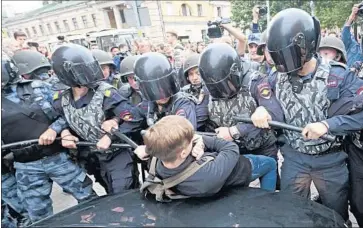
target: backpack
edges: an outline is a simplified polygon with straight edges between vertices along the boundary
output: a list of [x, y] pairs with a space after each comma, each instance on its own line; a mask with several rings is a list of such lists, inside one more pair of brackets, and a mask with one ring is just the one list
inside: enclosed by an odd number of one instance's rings
[[211, 156], [205, 156], [199, 161], [193, 161], [186, 169], [174, 176], [167, 178], [163, 180], [156, 176], [156, 170], [157, 158], [153, 157], [150, 165], [149, 174], [145, 181], [141, 187], [140, 192], [146, 195], [149, 193], [155, 195], [155, 199], [160, 202], [169, 202], [174, 199], [185, 199], [191, 197], [175, 193], [170, 189], [176, 186], [190, 177], [206, 164], [215, 158]]

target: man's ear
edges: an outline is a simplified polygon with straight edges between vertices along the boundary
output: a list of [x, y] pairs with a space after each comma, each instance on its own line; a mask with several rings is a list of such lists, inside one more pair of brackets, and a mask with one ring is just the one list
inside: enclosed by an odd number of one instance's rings
[[189, 154], [187, 150], [185, 149], [183, 149], [180, 154], [180, 157], [183, 159], [185, 159]]

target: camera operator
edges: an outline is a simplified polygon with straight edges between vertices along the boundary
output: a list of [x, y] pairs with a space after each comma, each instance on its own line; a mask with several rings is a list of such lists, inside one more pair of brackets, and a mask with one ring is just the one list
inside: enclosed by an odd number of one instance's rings
[[238, 55], [242, 56], [245, 52], [247, 40], [246, 36], [240, 31], [236, 28], [235, 28], [230, 24], [220, 24], [220, 27], [224, 28], [226, 31], [238, 41], [237, 43], [236, 50], [238, 54]]
[[267, 14], [267, 7], [265, 6], [256, 5], [252, 10], [252, 15], [253, 19], [252, 20], [251, 29], [252, 33], [261, 33], [258, 23], [261, 17]]
[[363, 57], [361, 53], [361, 49], [360, 45], [355, 39], [353, 34], [351, 34], [351, 26], [353, 22], [357, 19], [357, 16], [363, 16], [363, 3], [361, 3], [353, 6], [351, 14], [347, 20], [342, 30], [342, 32], [341, 36], [347, 52], [347, 63], [348, 67], [351, 67], [355, 62], [359, 61], [363, 61]]

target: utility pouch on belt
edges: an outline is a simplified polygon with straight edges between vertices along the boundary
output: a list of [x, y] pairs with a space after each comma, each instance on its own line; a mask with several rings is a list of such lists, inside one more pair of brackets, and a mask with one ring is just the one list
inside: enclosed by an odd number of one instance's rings
[[199, 161], [195, 161], [192, 163], [184, 170], [180, 173], [174, 176], [167, 178], [163, 180], [156, 176], [156, 170], [157, 158], [153, 157], [151, 161], [150, 167], [149, 174], [145, 181], [141, 187], [140, 192], [146, 195], [150, 193], [151, 194], [155, 195], [155, 199], [160, 202], [169, 202], [174, 199], [182, 199], [189, 198], [189, 196], [182, 195], [174, 193], [171, 189], [176, 186], [190, 177], [206, 164], [210, 161], [214, 160], [214, 157], [210, 156], [205, 156]]

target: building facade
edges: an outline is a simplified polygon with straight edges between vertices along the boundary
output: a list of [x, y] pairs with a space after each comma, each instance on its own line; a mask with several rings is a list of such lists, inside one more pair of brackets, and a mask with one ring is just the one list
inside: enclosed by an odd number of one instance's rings
[[[54, 2], [49, 4], [45, 4], [42, 8], [17, 16], [3, 19], [2, 25], [9, 38], [16, 31], [22, 31], [26, 33], [30, 40], [38, 42], [47, 42], [50, 40], [55, 40], [56, 36], [84, 35], [90, 32], [98, 31], [112, 28], [116, 29], [133, 28], [127, 24], [123, 9], [132, 7], [131, 1], [74, 1]], [[206, 33], [207, 27], [207, 21], [212, 20], [219, 16], [224, 17], [231, 17], [230, 3], [227, 1], [138, 1], [140, 7], [147, 7], [149, 12], [151, 25], [143, 27], [137, 28], [143, 35], [153, 39], [161, 39], [165, 36], [165, 32], [169, 30], [175, 30], [181, 38], [187, 38], [193, 41], [200, 41]]]

